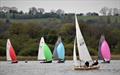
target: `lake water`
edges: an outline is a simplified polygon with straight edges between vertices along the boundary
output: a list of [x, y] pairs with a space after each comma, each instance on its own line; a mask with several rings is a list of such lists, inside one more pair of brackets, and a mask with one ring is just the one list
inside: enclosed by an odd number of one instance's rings
[[98, 70], [81, 71], [75, 71], [73, 68], [73, 62], [71, 61], [67, 61], [64, 63], [56, 63], [56, 61], [55, 61], [52, 63], [39, 63], [39, 61], [28, 61], [28, 63], [23, 62], [25, 61], [20, 61], [16, 64], [11, 64], [10, 62], [4, 61], [0, 61], [0, 75], [120, 75], [120, 60], [112, 60], [110, 64], [101, 63], [100, 65], [100, 69]]

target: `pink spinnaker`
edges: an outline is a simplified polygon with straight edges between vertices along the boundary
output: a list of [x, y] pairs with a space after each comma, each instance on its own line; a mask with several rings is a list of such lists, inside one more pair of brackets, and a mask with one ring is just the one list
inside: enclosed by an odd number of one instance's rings
[[110, 61], [111, 57], [110, 49], [108, 44], [106, 40], [104, 40], [101, 47], [101, 53], [105, 61]]

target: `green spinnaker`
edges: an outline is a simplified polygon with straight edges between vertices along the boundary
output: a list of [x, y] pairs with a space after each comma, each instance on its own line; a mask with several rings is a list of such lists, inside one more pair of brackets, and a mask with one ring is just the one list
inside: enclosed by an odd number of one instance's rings
[[46, 61], [52, 61], [52, 54], [50, 48], [46, 45], [48, 44], [44, 44], [44, 53]]

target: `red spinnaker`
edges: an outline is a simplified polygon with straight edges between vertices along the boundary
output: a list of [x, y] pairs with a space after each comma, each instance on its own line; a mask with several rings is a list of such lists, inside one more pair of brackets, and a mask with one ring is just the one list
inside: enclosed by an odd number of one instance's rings
[[16, 59], [16, 55], [13, 47], [12, 46], [11, 44], [10, 48], [9, 52], [10, 50], [10, 56], [13, 62], [14, 61], [18, 61]]

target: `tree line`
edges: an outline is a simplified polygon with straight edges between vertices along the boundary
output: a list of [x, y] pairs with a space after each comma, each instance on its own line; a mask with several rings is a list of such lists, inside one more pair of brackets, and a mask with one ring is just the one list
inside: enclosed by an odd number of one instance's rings
[[[45, 12], [45, 9], [43, 8], [39, 8], [33, 7], [29, 8], [29, 11], [27, 12], [21, 11], [23, 10], [17, 11], [19, 10], [15, 7], [10, 7], [2, 6], [4, 7], [0, 7], [0, 18], [4, 18], [19, 19], [28, 19], [32, 18], [30, 19], [37, 18], [46, 18], [51, 17], [64, 18], [64, 15], [69, 14], [74, 14], [72, 13], [65, 13], [64, 10], [60, 9], [54, 10], [53, 9], [49, 12]], [[101, 8], [99, 12], [99, 13], [98, 13], [94, 12], [89, 12], [85, 14], [83, 13], [79, 13], [80, 16], [99, 16], [99, 14], [100, 13], [104, 16], [120, 16], [120, 9], [116, 8], [112, 8], [104, 7], [102, 8]]]

